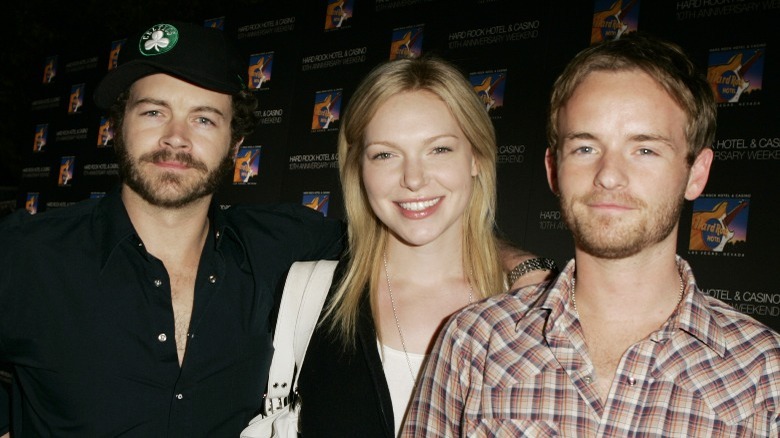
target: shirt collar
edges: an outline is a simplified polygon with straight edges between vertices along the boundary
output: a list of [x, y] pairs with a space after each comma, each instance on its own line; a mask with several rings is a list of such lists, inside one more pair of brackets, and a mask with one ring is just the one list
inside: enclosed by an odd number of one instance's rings
[[[121, 189], [117, 188], [109, 193], [99, 201], [94, 213], [93, 220], [100, 250], [101, 270], [118, 245], [127, 239], [131, 239], [133, 244], [139, 246], [143, 245], [134, 228], [121, 198]], [[224, 236], [229, 236], [237, 242], [245, 253], [245, 248], [241, 242], [235, 229], [228, 222], [220, 206], [213, 201], [209, 209], [210, 227], [210, 232], [214, 233], [215, 250], [220, 250]]]
[[135, 238], [138, 244], [140, 244], [121, 198], [120, 189], [116, 188], [100, 200], [93, 214], [93, 228], [96, 232], [100, 253], [101, 270], [113, 252], [120, 243], [128, 239]]
[[678, 255], [677, 260], [681, 276], [686, 284], [682, 302], [678, 310], [672, 317], [668, 326], [670, 330], [679, 329], [689, 334], [708, 347], [719, 356], [723, 357], [726, 352], [725, 329], [718, 322], [712, 312], [705, 296], [698, 287], [690, 265]]
[[[680, 274], [685, 284], [683, 299], [678, 308], [670, 317], [661, 329], [652, 335], [656, 340], [667, 339], [677, 332], [681, 331], [693, 337], [706, 346], [721, 358], [726, 353], [726, 343], [724, 333], [724, 329], [718, 322], [707, 304], [707, 300], [697, 286], [691, 267], [685, 260], [677, 255], [677, 263], [680, 269]], [[570, 296], [571, 285], [575, 269], [575, 262], [572, 258], [567, 264], [556, 279], [549, 286], [545, 292], [528, 310], [543, 309], [549, 312], [546, 330], [547, 336], [553, 333], [563, 334], [567, 333], [571, 334], [575, 329], [575, 323], [578, 318], [574, 309]]]

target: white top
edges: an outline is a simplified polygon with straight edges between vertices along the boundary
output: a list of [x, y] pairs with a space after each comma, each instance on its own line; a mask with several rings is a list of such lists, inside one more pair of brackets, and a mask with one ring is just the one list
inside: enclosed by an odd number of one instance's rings
[[398, 436], [404, 418], [409, 404], [416, 381], [423, 363], [427, 356], [423, 354], [408, 353], [408, 355], [412, 370], [415, 374], [415, 379], [413, 381], [404, 351], [396, 350], [385, 345], [381, 345], [377, 339], [377, 344], [391, 398], [394, 417], [395, 436]]

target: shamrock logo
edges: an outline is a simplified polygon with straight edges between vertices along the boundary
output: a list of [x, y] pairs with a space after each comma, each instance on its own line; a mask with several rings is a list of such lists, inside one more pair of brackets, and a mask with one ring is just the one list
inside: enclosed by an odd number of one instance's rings
[[144, 48], [148, 51], [153, 49], [158, 52], [160, 51], [160, 48], [166, 48], [169, 44], [169, 39], [164, 37], [164, 33], [160, 30], [157, 30], [152, 33], [151, 38], [144, 43]]
[[148, 56], [161, 55], [171, 50], [177, 44], [179, 37], [179, 33], [177, 28], [169, 24], [159, 24], [152, 27], [143, 34], [139, 42], [139, 50], [142, 55]]

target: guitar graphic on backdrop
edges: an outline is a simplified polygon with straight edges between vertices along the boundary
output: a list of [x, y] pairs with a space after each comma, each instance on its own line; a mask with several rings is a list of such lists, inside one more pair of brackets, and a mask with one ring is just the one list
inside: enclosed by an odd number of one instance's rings
[[734, 236], [735, 232], [728, 228], [730, 224], [741, 210], [748, 206], [748, 202], [743, 200], [729, 212], [727, 212], [728, 205], [727, 201], [720, 202], [710, 211], [697, 211], [693, 213], [691, 229], [691, 235], [689, 243], [689, 250], [711, 251], [716, 252], [722, 252], [725, 246]]
[[618, 0], [607, 10], [594, 13], [591, 38], [591, 44], [607, 40], [619, 39], [622, 34], [628, 29], [628, 25], [623, 22], [626, 16], [637, 2], [637, 0], [631, 0], [624, 8], [622, 5], [622, 0]]
[[250, 178], [256, 175], [252, 166], [253, 163], [260, 151], [258, 150], [251, 150], [247, 149], [243, 156], [236, 156], [233, 183], [248, 183]]
[[500, 83], [504, 81], [506, 75], [502, 74], [494, 81], [492, 81], [492, 77], [488, 75], [483, 80], [480, 85], [473, 86], [474, 90], [480, 98], [488, 111], [492, 108], [495, 103], [495, 99], [493, 98], [493, 94]]
[[328, 202], [329, 196], [327, 195], [316, 196], [304, 204], [305, 206], [317, 211], [321, 211], [324, 205]]
[[411, 31], [405, 33], [402, 38], [391, 43], [390, 60], [396, 59], [411, 58], [416, 56], [412, 48], [416, 43], [417, 39], [422, 35], [422, 30], [419, 28], [413, 36]]
[[340, 91], [334, 95], [329, 93], [323, 100], [315, 104], [312, 128], [313, 130], [322, 129], [327, 129], [335, 117], [331, 111], [331, 110], [338, 102], [341, 96]]
[[348, 13], [345, 7], [345, 2], [342, 0], [337, 0], [337, 1], [328, 5], [326, 9], [326, 23], [325, 28], [326, 30], [330, 29], [339, 28], [343, 24], [344, 20], [348, 18]]
[[252, 89], [260, 89], [264, 83], [268, 78], [265, 73], [265, 68], [269, 65], [274, 55], [269, 55], [267, 56], [260, 56], [255, 64], [250, 65], [248, 73], [250, 85], [248, 86]]
[[707, 79], [714, 93], [717, 103], [730, 102], [738, 102], [742, 92], [748, 88], [750, 83], [743, 79], [746, 73], [762, 55], [762, 51], [758, 49], [754, 53], [744, 64], [742, 63], [743, 53], [737, 53], [731, 57], [726, 64], [712, 66], [708, 68]]

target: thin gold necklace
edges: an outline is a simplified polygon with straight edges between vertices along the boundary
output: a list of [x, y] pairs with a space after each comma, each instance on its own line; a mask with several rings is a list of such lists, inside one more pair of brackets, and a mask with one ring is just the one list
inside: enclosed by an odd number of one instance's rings
[[[410, 374], [413, 384], [416, 384], [416, 375], [413, 370], [403, 334], [397, 314], [397, 311], [391, 287], [386, 252], [383, 255], [383, 261], [388, 293], [390, 298], [392, 310], [396, 326], [407, 363]], [[473, 289], [469, 281], [469, 290], [468, 303], [471, 304], [473, 300]]]

